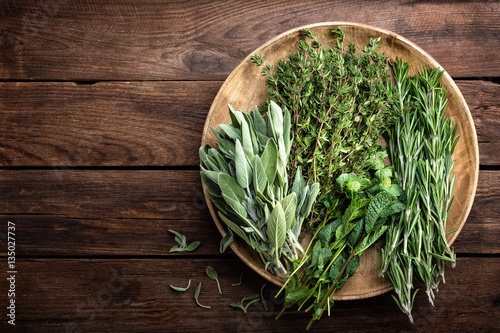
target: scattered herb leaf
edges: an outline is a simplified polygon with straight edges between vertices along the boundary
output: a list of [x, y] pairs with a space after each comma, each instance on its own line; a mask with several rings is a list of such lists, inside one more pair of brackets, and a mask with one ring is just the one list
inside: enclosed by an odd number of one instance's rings
[[195, 241], [188, 245], [187, 244], [186, 236], [181, 234], [178, 232], [174, 230], [170, 230], [168, 231], [175, 235], [175, 241], [180, 245], [178, 246], [173, 246], [170, 250], [170, 252], [190, 252], [195, 250], [201, 243], [200, 241]]
[[207, 266], [206, 271], [207, 276], [212, 279], [216, 281], [218, 288], [220, 294], [222, 294], [221, 287], [220, 289], [220, 284], [218, 278], [218, 274], [215, 269], [210, 266]]
[[210, 309], [211, 307], [212, 306], [208, 306], [200, 304], [198, 300], [200, 294], [202, 283], [200, 282], [195, 292], [194, 297], [197, 305], [203, 308]]
[[220, 253], [224, 253], [225, 251], [233, 241], [234, 240], [234, 236], [232, 231], [229, 229], [225, 236], [222, 239], [220, 243]]
[[238, 286], [242, 284], [243, 276], [244, 273], [242, 272], [240, 276], [240, 278], [239, 283], [233, 284], [231, 285], [234, 286]]
[[172, 285], [170, 285], [171, 288], [177, 291], [183, 292], [187, 290], [187, 288], [188, 290], [191, 284], [191, 280], [190, 278], [187, 286], [188, 287], [182, 288], [184, 287], [176, 287]]

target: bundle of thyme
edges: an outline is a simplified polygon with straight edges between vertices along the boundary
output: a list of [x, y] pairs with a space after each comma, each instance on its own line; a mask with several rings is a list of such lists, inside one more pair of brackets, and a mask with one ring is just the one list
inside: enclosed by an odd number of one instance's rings
[[379, 145], [379, 139], [396, 119], [398, 110], [393, 107], [394, 93], [388, 86], [387, 56], [377, 52], [380, 38], [370, 40], [358, 57], [354, 43], [344, 46], [345, 33], [340, 28], [332, 29], [332, 37], [337, 39], [334, 47], [322, 48], [320, 43], [309, 29], [304, 29], [300, 32], [309, 40], [299, 40], [298, 51], [289, 55], [287, 60], [279, 60], [276, 66], [266, 65], [260, 55], [251, 56], [252, 61], [262, 68], [263, 75], [267, 76], [266, 82], [270, 98], [263, 103], [264, 107], [273, 100], [291, 113], [294, 142], [291, 148], [291, 158], [288, 168], [292, 178], [300, 164], [306, 177], [320, 183], [321, 190], [315, 205], [310, 227], [331, 219], [337, 210], [336, 199], [343, 198], [335, 181], [340, 174], [353, 172], [363, 176], [371, 169], [379, 169], [387, 155], [386, 151]]

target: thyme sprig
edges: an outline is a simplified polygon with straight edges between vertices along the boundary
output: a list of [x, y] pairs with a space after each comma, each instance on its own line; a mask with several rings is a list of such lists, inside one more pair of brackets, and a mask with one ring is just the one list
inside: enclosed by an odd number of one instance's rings
[[342, 173], [355, 173], [364, 176], [371, 168], [379, 169], [387, 155], [386, 151], [379, 145], [379, 138], [395, 120], [398, 110], [393, 107], [393, 90], [387, 89], [389, 74], [387, 70], [387, 57], [377, 52], [380, 38], [370, 40], [358, 57], [354, 43], [344, 44], [345, 34], [340, 28], [331, 30], [336, 42], [334, 47], [322, 48], [320, 43], [309, 29], [303, 29], [302, 33], [307, 39], [298, 41], [298, 51], [289, 55], [287, 60], [278, 60], [276, 66], [266, 65], [260, 55], [255, 55], [251, 58], [254, 63], [262, 67], [262, 74], [267, 76], [266, 82], [270, 98], [263, 103], [264, 107], [272, 100], [289, 110], [292, 116], [291, 128], [294, 135], [294, 142], [291, 148], [291, 158], [288, 168], [292, 178], [300, 165], [304, 175], [321, 185], [321, 190], [315, 205], [312, 219], [309, 225], [315, 225], [334, 216], [336, 205], [331, 204], [337, 199], [342, 197], [334, 180]]

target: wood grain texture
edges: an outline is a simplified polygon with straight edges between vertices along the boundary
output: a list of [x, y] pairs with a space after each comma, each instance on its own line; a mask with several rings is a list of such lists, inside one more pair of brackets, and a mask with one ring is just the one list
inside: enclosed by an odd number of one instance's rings
[[53, 0], [45, 2], [8, 0], [0, 3], [0, 78], [16, 80], [22, 79], [63, 80], [223, 80], [241, 60], [259, 46], [284, 31], [307, 24], [331, 21], [347, 21], [369, 24], [393, 31], [413, 41], [433, 56], [454, 77], [500, 76], [500, 60], [497, 54], [500, 43], [497, 24], [500, 19], [500, 3], [485, 1], [443, 3], [439, 1], [389, 1], [385, 2], [363, 1], [302, 1], [298, 2], [276, 1], [226, 1], [222, 2], [202, 1], [147, 1], [140, 4], [133, 0], [119, 1], [79, 1]]
[[[137, 260], [115, 259], [25, 259], [18, 263], [19, 273], [16, 281], [17, 303], [16, 331], [85, 332], [197, 332], [201, 331], [214, 332], [303, 332], [311, 314], [287, 311], [280, 320], [273, 319], [281, 309], [281, 300], [272, 297], [278, 289], [268, 285], [263, 292], [272, 311], [266, 313], [260, 305], [251, 305], [246, 315], [239, 309], [231, 308], [228, 304], [238, 302], [245, 294], [259, 292], [265, 281], [247, 268], [237, 259], [169, 259]], [[312, 326], [312, 332], [336, 331], [433, 332], [496, 332], [500, 326], [499, 290], [500, 258], [458, 258], [457, 268], [447, 270], [447, 283], [441, 286], [436, 298], [436, 307], [429, 306], [425, 294], [418, 294], [414, 306], [415, 325], [411, 325], [390, 297], [390, 293], [360, 301], [336, 302], [330, 318], [326, 317]], [[205, 275], [205, 268], [209, 265], [218, 270], [223, 294], [219, 295], [215, 282]], [[203, 282], [199, 301], [212, 309], [203, 309], [195, 305], [193, 294], [198, 282]], [[190, 289], [184, 293], [171, 290], [168, 285], [186, 286], [190, 278], [192, 283]], [[0, 281], [0, 290], [6, 290], [7, 282], [3, 272]], [[240, 286], [232, 287], [232, 283], [238, 283], [241, 272], [245, 272], [243, 282]], [[0, 328], [3, 332], [7, 327], [6, 321], [1, 321]], [[1, 298], [0, 307], [6, 308], [6, 298]]]
[[468, 104], [472, 114], [477, 131], [479, 145], [480, 161], [482, 165], [500, 165], [500, 156], [498, 149], [500, 142], [500, 84], [482, 80], [478, 81], [457, 81], [458, 85], [462, 92]]
[[31, 214], [61, 216], [69, 218], [103, 219], [112, 218], [128, 218], [176, 220], [188, 219], [206, 219], [208, 211], [204, 203], [201, 188], [201, 179], [198, 171], [160, 171], [138, 170], [130, 171], [108, 170], [69, 170], [28, 170], [20, 172], [16, 170], [0, 170], [0, 191], [2, 198], [0, 205], [0, 212], [4, 214]]
[[[145, 82], [102, 82], [92, 85], [78, 85], [73, 83], [51, 82], [5, 82], [0, 84], [0, 166], [55, 166], [197, 166], [199, 162], [197, 150], [200, 144], [203, 125], [211, 104], [222, 82], [218, 81], [210, 82], [160, 82], [149, 81]], [[478, 133], [480, 160], [481, 165], [500, 165], [500, 156], [496, 149], [500, 144], [500, 99], [500, 85], [489, 81], [479, 80], [458, 80], [457, 83], [470, 109]]]
[[[1, 170], [0, 175], [0, 192], [2, 196], [0, 203], [0, 225], [6, 225], [7, 220], [15, 222], [20, 230], [18, 251], [20, 255], [29, 256], [54, 255], [58, 256], [121, 255], [141, 256], [168, 254], [168, 250], [175, 244], [172, 236], [168, 234], [168, 229], [174, 229], [186, 235], [189, 240], [201, 240], [202, 244], [193, 255], [218, 255], [220, 236], [210, 216], [203, 197], [198, 171], [153, 171], [27, 170]], [[454, 245], [456, 253], [500, 254], [500, 225], [497, 220], [500, 215], [500, 171], [481, 171], [475, 202], [468, 219]], [[0, 230], [0, 240], [6, 237], [5, 230]], [[5, 255], [5, 247], [0, 247], [0, 255]]]
[[6, 166], [27, 165], [50, 166], [152, 166], [172, 166], [195, 165], [199, 163], [198, 153], [204, 121], [211, 102], [215, 96], [218, 87], [218, 83], [198, 82], [102, 82], [91, 85], [80, 85], [72, 83], [10, 83], [0, 83], [0, 164]]

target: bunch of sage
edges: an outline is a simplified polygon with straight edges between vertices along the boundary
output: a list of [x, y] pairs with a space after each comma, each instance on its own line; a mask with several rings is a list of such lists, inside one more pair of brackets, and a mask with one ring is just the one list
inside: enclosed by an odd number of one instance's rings
[[383, 264], [379, 274], [387, 273], [393, 285], [397, 297], [393, 297], [401, 310], [413, 321], [411, 312], [417, 291], [413, 291], [413, 279], [414, 273], [425, 284], [427, 296], [432, 306], [440, 282], [445, 282], [444, 276], [445, 262], [450, 260], [455, 265], [455, 254], [446, 241], [446, 234], [456, 230], [446, 231], [446, 223], [453, 201], [452, 191], [455, 179], [451, 174], [454, 164], [452, 155], [458, 140], [456, 136], [457, 127], [452, 125], [452, 120], [443, 115], [447, 105], [446, 92], [438, 82], [444, 71], [437, 69], [422, 69], [418, 75], [408, 76], [409, 63], [398, 59], [393, 65], [395, 84], [393, 88], [400, 97], [397, 102], [404, 111], [388, 134], [388, 152], [398, 176], [399, 183], [408, 199], [406, 208], [399, 217], [391, 222], [385, 247], [382, 251]]
[[[211, 200], [218, 210], [218, 215], [232, 233], [236, 234], [258, 252], [267, 270], [287, 276], [291, 268], [291, 263], [299, 258], [304, 252], [298, 240], [304, 219], [309, 215], [313, 204], [319, 191], [319, 184], [304, 180], [299, 170], [290, 187], [286, 168], [292, 144], [291, 123], [290, 113], [281, 109], [276, 103], [272, 102], [268, 107], [264, 118], [257, 108], [249, 113], [235, 110], [229, 105], [231, 124], [219, 124], [219, 130], [211, 128], [217, 142], [218, 150], [208, 144], [200, 148], [201, 176]], [[231, 241], [232, 237], [225, 237], [225, 243]], [[228, 244], [222, 244], [221, 249], [226, 248]]]

